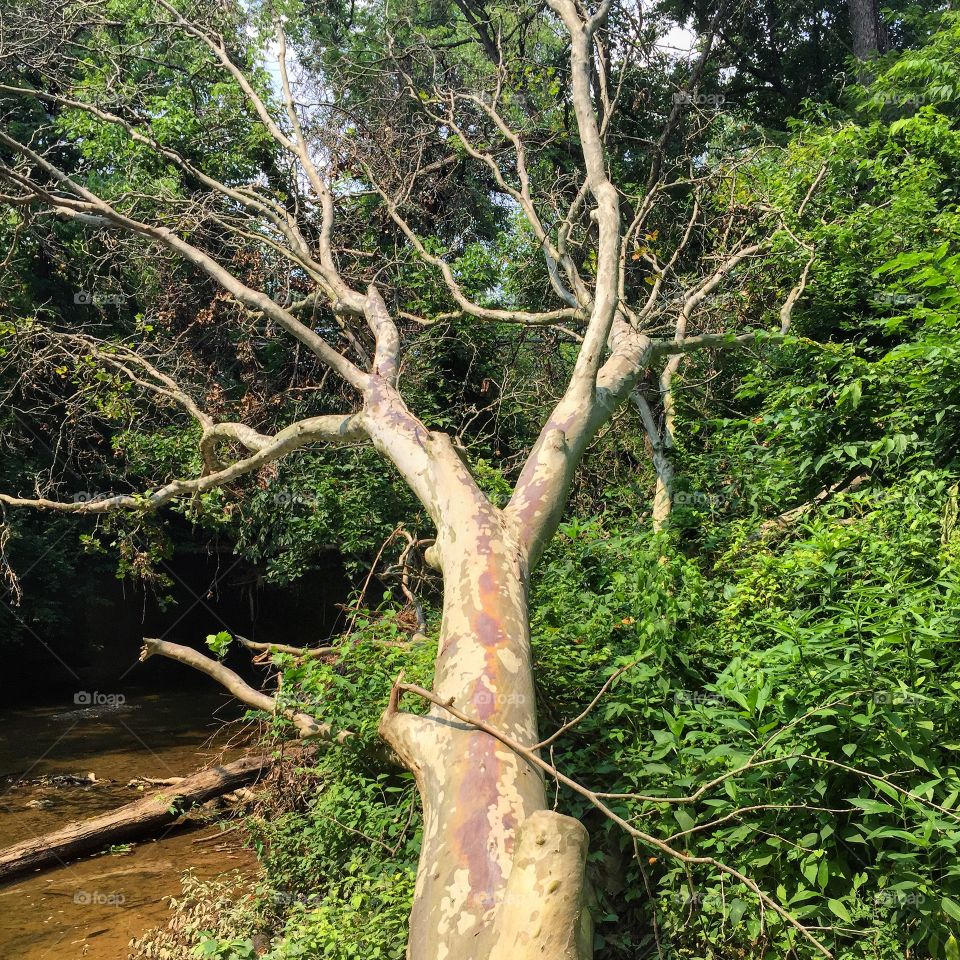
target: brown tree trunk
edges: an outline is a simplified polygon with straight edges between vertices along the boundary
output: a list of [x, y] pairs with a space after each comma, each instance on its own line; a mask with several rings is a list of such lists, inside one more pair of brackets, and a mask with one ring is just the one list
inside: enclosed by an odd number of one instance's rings
[[866, 61], [886, 51], [886, 32], [876, 0], [849, 0], [848, 8], [853, 41], [853, 51], [858, 60]]
[[131, 803], [97, 817], [71, 824], [55, 832], [25, 841], [0, 851], [0, 880], [6, 880], [25, 872], [46, 866], [54, 866], [83, 855], [99, 851], [112, 844], [133, 840], [146, 836], [175, 821], [186, 809], [253, 782], [273, 764], [269, 756], [254, 755], [224, 765], [208, 768], [184, 778], [173, 786], [151, 793]]

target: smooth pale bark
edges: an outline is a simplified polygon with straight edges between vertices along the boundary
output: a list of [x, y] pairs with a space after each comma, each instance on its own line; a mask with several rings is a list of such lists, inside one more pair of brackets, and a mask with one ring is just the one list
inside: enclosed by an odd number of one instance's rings
[[512, 870], [504, 893], [504, 907], [500, 917], [491, 960], [542, 960], [547, 957], [557, 960], [579, 960], [592, 954], [592, 923], [583, 903], [585, 866], [588, 843], [587, 831], [579, 821], [550, 811], [540, 811], [531, 815], [518, 830]]
[[656, 466], [657, 478], [653, 509], [653, 526], [656, 531], [664, 527], [672, 511], [674, 488], [674, 470], [671, 458], [674, 445], [674, 435], [676, 414], [675, 397], [673, 389], [673, 382], [683, 358], [679, 355], [671, 356], [660, 376], [660, 392], [663, 411], [663, 425], [659, 440], [659, 448], [655, 453], [660, 459]]
[[[257, 709], [270, 713], [277, 713], [277, 704], [275, 699], [251, 687], [237, 674], [222, 664], [189, 647], [155, 638], [144, 638], [140, 659], [144, 661], [154, 655], [160, 655], [180, 662], [212, 677], [239, 700]], [[297, 710], [281, 710], [282, 714], [293, 723], [301, 737], [317, 737], [328, 740], [334, 736], [329, 723], [319, 723], [312, 717]], [[337, 742], [343, 743], [351, 734], [347, 731], [342, 731], [336, 735]]]
[[[381, 724], [382, 733], [416, 777], [424, 808], [424, 831], [408, 945], [410, 960], [487, 960], [496, 957], [547, 956], [583, 960], [589, 955], [576, 952], [581, 919], [583, 869], [586, 853], [586, 833], [577, 822], [547, 811], [541, 773], [483, 731], [456, 722], [435, 706], [426, 717], [398, 712], [392, 703]], [[527, 572], [518, 534], [510, 519], [486, 500], [455, 453], [448, 449], [444, 469], [449, 500], [439, 531], [438, 551], [444, 579], [444, 605], [434, 687], [437, 696], [456, 704], [467, 716], [491, 724], [529, 747], [538, 740], [527, 609]], [[534, 822], [549, 841], [542, 849], [533, 839], [524, 846], [517, 831]], [[521, 952], [519, 937], [536, 929], [541, 932], [529, 944], [550, 945], [550, 953]], [[570, 944], [567, 952], [553, 952], [554, 944]], [[507, 942], [518, 944], [514, 953], [503, 953]]]

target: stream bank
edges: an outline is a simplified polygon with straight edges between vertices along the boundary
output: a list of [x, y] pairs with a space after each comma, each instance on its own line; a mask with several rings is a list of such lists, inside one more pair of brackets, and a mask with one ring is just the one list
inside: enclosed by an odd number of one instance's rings
[[[243, 715], [240, 705], [217, 692], [191, 688], [160, 693], [130, 690], [121, 702], [90, 697], [91, 703], [61, 702], [0, 712], [0, 847], [52, 831], [73, 820], [94, 816], [138, 798], [138, 789], [128, 786], [131, 779], [180, 777], [220, 759], [231, 759], [242, 754], [239, 724], [223, 724]], [[205, 879], [231, 870], [252, 873], [257, 862], [236, 831], [216, 841], [217, 827], [171, 829], [159, 838], [40, 872], [0, 886], [0, 956], [5, 960], [123, 960], [129, 939], [168, 919], [167, 898], [180, 893], [179, 877], [188, 867]]]

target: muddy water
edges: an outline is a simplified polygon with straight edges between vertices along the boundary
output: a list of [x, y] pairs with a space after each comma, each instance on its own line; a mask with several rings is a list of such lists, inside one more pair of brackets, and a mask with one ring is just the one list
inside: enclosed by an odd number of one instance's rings
[[[126, 703], [64, 704], [0, 712], [0, 847], [54, 830], [74, 819], [93, 816], [137, 798], [139, 793], [127, 783], [135, 777], [165, 778], [187, 774], [220, 757], [229, 758], [242, 752], [229, 738], [238, 731], [222, 724], [239, 716], [239, 710], [219, 694], [194, 691], [127, 696]], [[0, 885], [0, 960], [124, 960], [129, 939], [168, 919], [166, 898], [179, 893], [179, 875], [188, 867], [204, 878], [232, 870], [253, 871], [255, 858], [240, 845], [237, 832], [216, 839], [217, 828], [171, 830], [158, 839], [137, 843], [132, 849], [87, 858]], [[91, 773], [96, 779], [86, 786], [46, 779], [72, 775], [85, 778]]]

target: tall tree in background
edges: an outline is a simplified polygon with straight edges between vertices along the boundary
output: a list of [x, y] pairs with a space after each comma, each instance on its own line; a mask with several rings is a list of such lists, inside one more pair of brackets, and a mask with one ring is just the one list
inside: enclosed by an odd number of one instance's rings
[[867, 60], [886, 51], [887, 45], [887, 32], [876, 0], [848, 0], [850, 23], [853, 40], [853, 54], [860, 60]]
[[[922, 42], [944, 7], [937, 0], [906, 4], [879, 4], [871, 0], [835, 0], [815, 5], [789, 0], [783, 3], [746, 2], [730, 5], [717, 27], [717, 42], [705, 83], [726, 99], [727, 107], [737, 109], [768, 127], [782, 130], [788, 118], [802, 114], [804, 101], [839, 104], [848, 85], [862, 80], [858, 72], [849, 70], [851, 57], [862, 61], [891, 50], [908, 48]], [[660, 0], [656, 7], [660, 13], [690, 25], [697, 31], [707, 30], [717, 7], [703, 0]]]
[[[24, 136], [13, 123], [0, 132], [2, 200], [9, 215], [24, 228], [54, 217], [70, 222], [108, 257], [132, 241], [144, 259], [174, 257], [219, 286], [239, 322], [253, 322], [316, 358], [324, 412], [267, 431], [262, 423], [223, 418], [176, 351], [103, 336], [101, 331], [23, 316], [4, 333], [9, 341], [128, 383], [192, 423], [198, 450], [196, 475], [158, 477], [148, 489], [74, 501], [40, 491], [0, 495], [3, 505], [77, 514], [146, 513], [210, 493], [311, 445], [370, 446], [414, 493], [436, 529], [425, 559], [443, 575], [443, 622], [432, 692], [397, 683], [382, 718], [381, 734], [417, 779], [425, 823], [407, 954], [415, 960], [517, 960], [548, 957], [584, 960], [593, 952], [583, 881], [588, 838], [582, 824], [551, 809], [544, 792], [527, 608], [529, 578], [560, 521], [576, 469], [599, 432], [632, 395], [648, 422], [655, 454], [670, 440], [672, 378], [683, 355], [710, 349], [742, 350], [758, 340], [760, 320], [781, 337], [803, 289], [812, 252], [793, 237], [779, 209], [738, 202], [739, 161], [670, 149], [685, 123], [702, 126], [697, 84], [713, 38], [709, 31], [687, 87], [675, 91], [638, 166], [633, 135], [620, 137], [647, 43], [636, 9], [549, 0], [549, 12], [507, 10], [497, 32], [473, 16], [466, 37], [477, 55], [450, 61], [447, 38], [389, 18], [378, 49], [357, 49], [338, 77], [303, 28], [308, 18], [294, 3], [238, 8], [160, 0], [144, 4], [90, 0], [50, 8], [28, 2], [4, 13], [3, 110], [39, 109], [39, 122]], [[451, 314], [482, 324], [559, 330], [565, 379], [501, 509], [485, 495], [453, 436], [422, 421], [405, 399], [404, 340], [437, 320], [410, 308], [417, 290], [412, 273], [437, 278]], [[731, 310], [730, 281], [766, 271], [771, 278], [764, 310], [752, 319]], [[219, 665], [165, 642], [148, 642], [147, 652], [172, 656], [229, 682]], [[516, 277], [515, 252], [525, 244], [539, 253], [529, 277]], [[689, 856], [623, 823], [635, 839], [685, 863]], [[307, 735], [329, 729], [320, 704], [315, 717], [291, 717]], [[467, 253], [487, 261], [480, 283], [470, 277]], [[403, 710], [404, 698], [430, 701], [426, 715]], [[236, 160], [250, 152], [271, 157], [257, 169]], [[470, 216], [488, 221], [480, 247], [462, 239], [481, 234]], [[650, 399], [663, 404], [664, 424], [651, 423]], [[756, 890], [766, 906], [787, 917], [770, 897]], [[737, 871], [711, 860], [716, 869], [742, 880]]]

